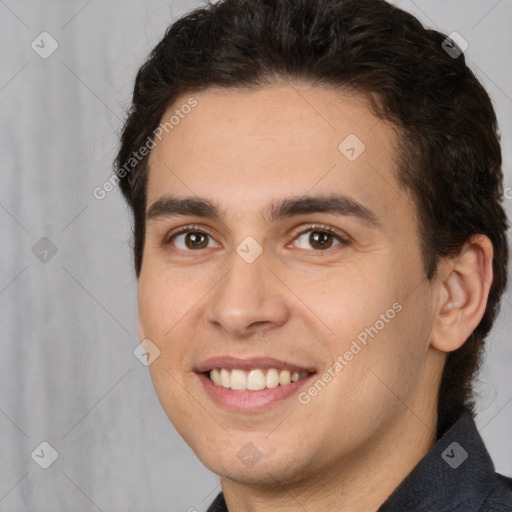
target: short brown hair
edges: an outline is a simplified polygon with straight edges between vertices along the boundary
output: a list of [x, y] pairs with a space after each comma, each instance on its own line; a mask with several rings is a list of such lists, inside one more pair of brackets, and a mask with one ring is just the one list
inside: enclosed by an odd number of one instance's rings
[[136, 277], [141, 271], [145, 231], [146, 188], [148, 174], [147, 157], [128, 165], [133, 154], [152, 137], [165, 111], [179, 96], [201, 91], [211, 86], [236, 88], [264, 86], [278, 79], [301, 80], [313, 85], [347, 88], [369, 96], [376, 115], [393, 123], [401, 135], [399, 181], [414, 198], [420, 222], [422, 252], [426, 278], [433, 279], [440, 257], [456, 256], [471, 235], [483, 234], [489, 237], [494, 247], [493, 280], [485, 313], [480, 323], [462, 347], [448, 355], [439, 390], [439, 407], [467, 405], [474, 414], [473, 380], [480, 363], [484, 341], [498, 312], [501, 295], [506, 285], [508, 252], [506, 233], [508, 226], [502, 203], [501, 151], [495, 114], [489, 96], [466, 64], [463, 53], [456, 57], [446, 51], [446, 35], [424, 28], [416, 18], [382, 0], [222, 0], [193, 11], [173, 24], [139, 70], [135, 82], [132, 105], [122, 132], [120, 149], [115, 162], [122, 192], [133, 212], [133, 246]]

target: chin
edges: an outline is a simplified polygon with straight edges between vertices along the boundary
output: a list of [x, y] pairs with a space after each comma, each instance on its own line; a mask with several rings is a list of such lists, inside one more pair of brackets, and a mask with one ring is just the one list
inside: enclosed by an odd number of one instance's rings
[[204, 446], [191, 446], [203, 465], [208, 469], [219, 476], [242, 484], [261, 487], [271, 486], [275, 488], [276, 483], [285, 484], [301, 480], [306, 475], [309, 464], [297, 460], [297, 453], [287, 453], [275, 446], [258, 448], [250, 441], [251, 435], [247, 435], [240, 448], [238, 442], [220, 442], [216, 445]]

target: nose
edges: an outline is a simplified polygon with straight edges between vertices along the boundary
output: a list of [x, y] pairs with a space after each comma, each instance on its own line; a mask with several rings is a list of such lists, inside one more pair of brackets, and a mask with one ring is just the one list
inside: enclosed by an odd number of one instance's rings
[[274, 328], [284, 325], [290, 316], [291, 310], [286, 288], [282, 283], [267, 266], [268, 262], [264, 253], [251, 263], [246, 262], [234, 251], [229, 263], [230, 267], [225, 276], [219, 283], [211, 297], [207, 309], [207, 319], [210, 324], [223, 331], [223, 335], [229, 335], [234, 338], [247, 338], [257, 333], [265, 332]]

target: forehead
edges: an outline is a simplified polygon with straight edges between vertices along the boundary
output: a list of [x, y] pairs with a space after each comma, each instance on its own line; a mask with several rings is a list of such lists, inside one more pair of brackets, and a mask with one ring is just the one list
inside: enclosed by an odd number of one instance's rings
[[[151, 153], [149, 161], [148, 207], [162, 195], [207, 197], [238, 212], [265, 208], [268, 203], [289, 196], [301, 197], [309, 193], [326, 194], [337, 192], [350, 195], [360, 202], [370, 204], [383, 214], [409, 202], [395, 177], [397, 167], [396, 134], [392, 127], [372, 114], [365, 97], [345, 91], [315, 87], [302, 84], [283, 83], [256, 89], [234, 89], [214, 88], [179, 98], [164, 114], [161, 127], [175, 114], [173, 129], [164, 130]], [[176, 110], [188, 103], [192, 96], [197, 103], [193, 109], [184, 109], [177, 124]]]

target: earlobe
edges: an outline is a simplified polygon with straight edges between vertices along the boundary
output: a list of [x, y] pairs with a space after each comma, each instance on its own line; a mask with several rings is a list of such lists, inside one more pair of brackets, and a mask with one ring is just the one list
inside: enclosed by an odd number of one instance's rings
[[436, 314], [431, 340], [431, 346], [443, 352], [451, 352], [461, 347], [478, 325], [485, 312], [489, 291], [492, 283], [493, 273], [492, 269], [493, 251], [492, 244], [488, 237], [481, 235], [475, 235], [469, 239], [457, 257], [440, 263], [442, 271], [438, 273], [438, 310]]

